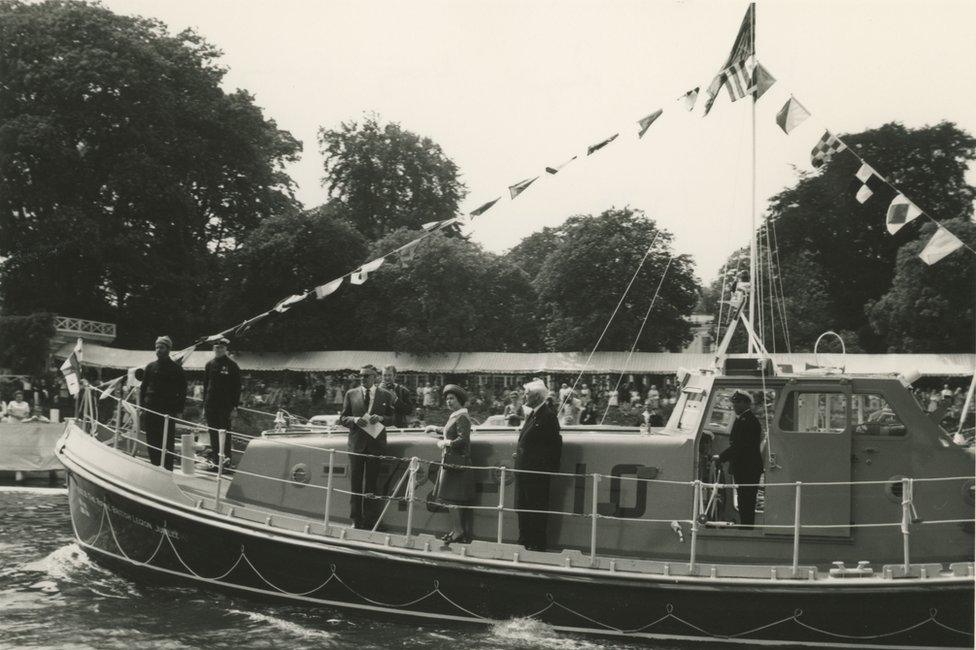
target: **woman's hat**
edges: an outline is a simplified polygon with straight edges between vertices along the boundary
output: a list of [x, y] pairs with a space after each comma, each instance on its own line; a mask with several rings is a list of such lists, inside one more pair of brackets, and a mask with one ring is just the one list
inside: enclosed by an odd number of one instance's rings
[[445, 397], [449, 394], [453, 394], [462, 405], [466, 404], [468, 396], [465, 390], [458, 385], [454, 384], [448, 384], [442, 389], [442, 393]]

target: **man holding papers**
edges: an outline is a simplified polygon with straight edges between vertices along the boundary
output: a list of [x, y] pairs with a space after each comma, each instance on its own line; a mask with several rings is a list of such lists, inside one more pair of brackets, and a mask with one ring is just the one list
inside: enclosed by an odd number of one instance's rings
[[351, 453], [349, 460], [349, 468], [351, 499], [350, 514], [354, 528], [372, 528], [379, 510], [377, 501], [364, 497], [375, 492], [380, 460], [378, 457], [386, 453], [386, 438], [385, 427], [394, 423], [394, 395], [376, 384], [378, 372], [374, 366], [366, 365], [360, 369], [361, 386], [351, 389], [345, 394], [340, 419], [341, 424], [349, 429], [348, 448]]

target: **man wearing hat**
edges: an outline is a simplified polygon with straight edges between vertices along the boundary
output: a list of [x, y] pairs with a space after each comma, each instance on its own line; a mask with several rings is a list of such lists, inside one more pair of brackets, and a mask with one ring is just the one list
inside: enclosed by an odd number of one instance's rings
[[[525, 402], [528, 412], [520, 431], [515, 455], [515, 469], [536, 472], [555, 472], [559, 470], [562, 441], [557, 415], [546, 399], [549, 392], [545, 383], [540, 379], [536, 379], [524, 386], [526, 395]], [[550, 486], [550, 476], [543, 474], [516, 472], [515, 489], [515, 505], [518, 510], [549, 510]], [[519, 542], [529, 550], [547, 550], [547, 515], [530, 512], [518, 512], [519, 530]]]
[[210, 457], [214, 467], [220, 461], [218, 457], [220, 449], [219, 430], [225, 430], [224, 449], [225, 460], [229, 462], [231, 455], [231, 412], [239, 405], [241, 389], [241, 375], [239, 365], [227, 355], [229, 341], [225, 338], [221, 338], [214, 342], [213, 350], [214, 358], [206, 363], [203, 387], [204, 414], [209, 431], [211, 448]]
[[743, 528], [752, 529], [755, 521], [755, 507], [759, 480], [764, 470], [761, 452], [762, 432], [760, 423], [751, 409], [752, 399], [746, 392], [736, 390], [731, 397], [732, 406], [736, 416], [731, 429], [728, 448], [719, 455], [719, 462], [729, 462], [729, 469], [736, 483], [741, 484], [737, 488], [740, 522]]
[[170, 427], [166, 433], [165, 448], [167, 452], [164, 459], [161, 451], [164, 444], [164, 415], [179, 416], [184, 408], [187, 391], [187, 384], [182, 367], [171, 359], [169, 355], [174, 343], [168, 336], [159, 336], [155, 343], [156, 360], [148, 364], [144, 369], [140, 393], [140, 403], [149, 411], [143, 411], [142, 415], [148, 447], [148, 453], [151, 463], [155, 465], [162, 465], [168, 470], [172, 470], [174, 457], [173, 453], [176, 434], [175, 422], [170, 422]]

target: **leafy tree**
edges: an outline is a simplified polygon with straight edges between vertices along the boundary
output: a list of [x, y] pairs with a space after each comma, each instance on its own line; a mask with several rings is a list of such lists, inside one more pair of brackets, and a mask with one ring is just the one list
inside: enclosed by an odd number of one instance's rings
[[292, 206], [292, 183], [282, 166], [297, 156], [301, 144], [262, 115], [246, 91], [226, 92], [220, 88], [226, 70], [218, 64], [220, 52], [191, 30], [171, 36], [159, 21], [116, 15], [98, 5], [65, 0], [36, 3], [6, 0], [0, 6], [0, 255], [7, 258], [0, 269], [4, 310], [11, 314], [44, 310], [119, 322], [119, 344], [140, 344], [161, 330], [180, 338], [196, 328], [190, 315], [204, 312], [216, 257], [231, 247], [263, 219]]
[[370, 115], [361, 122], [344, 122], [336, 129], [321, 128], [319, 132], [320, 150], [325, 159], [325, 175], [323, 182], [331, 197], [343, 208], [343, 214], [371, 241], [399, 228], [419, 228], [423, 223], [455, 217], [466, 192], [457, 165], [445, 155], [439, 145], [394, 123], [380, 124], [378, 116]]
[[604, 350], [630, 350], [659, 284], [660, 292], [636, 346], [637, 351], [680, 350], [691, 338], [689, 323], [685, 319], [692, 311], [698, 300], [698, 284], [690, 258], [686, 255], [674, 255], [670, 249], [672, 235], [655, 224], [640, 211], [625, 208], [607, 210], [596, 217], [585, 215], [570, 217], [559, 230], [558, 243], [546, 258], [534, 282], [545, 311], [547, 347], [554, 350], [584, 350], [592, 348], [613, 312], [630, 279], [647, 251], [651, 250], [626, 298], [600, 346]]
[[41, 376], [46, 369], [49, 353], [49, 344], [55, 333], [53, 314], [33, 314], [28, 316], [8, 316], [0, 317], [0, 368], [5, 368], [14, 373]]
[[557, 228], [545, 227], [540, 231], [533, 233], [523, 239], [507, 253], [506, 257], [525, 272], [531, 278], [535, 278], [539, 273], [548, 255], [557, 246], [561, 239], [561, 231]]
[[[927, 223], [920, 230], [919, 238], [902, 246], [898, 253], [895, 277], [890, 288], [880, 299], [869, 304], [866, 310], [872, 326], [883, 336], [890, 352], [922, 351], [935, 353], [974, 352], [974, 321], [973, 287], [976, 282], [976, 275], [972, 252], [964, 249], [951, 254], [931, 267], [917, 257], [937, 228], [935, 224]], [[972, 248], [976, 248], [976, 224], [962, 219], [944, 221], [944, 226]]]
[[[536, 320], [536, 296], [525, 273], [502, 257], [483, 251], [479, 246], [462, 239], [436, 233], [419, 245], [413, 258], [403, 262], [391, 257], [366, 284], [354, 288], [360, 295], [356, 310], [356, 321], [370, 325], [359, 330], [362, 347], [423, 353], [446, 351], [523, 351], [540, 349], [541, 341]], [[420, 232], [401, 229], [373, 243], [372, 257], [385, 254], [417, 237]]]
[[[770, 200], [769, 223], [775, 237], [786, 295], [804, 286], [805, 274], [819, 268], [822, 287], [815, 301], [801, 295], [795, 306], [817, 305], [805, 310], [818, 323], [790, 323], [791, 333], [796, 326], [793, 348], [812, 347], [814, 332], [830, 329], [855, 331], [861, 347], [870, 352], [885, 351], [889, 343], [872, 328], [865, 313], [865, 305], [880, 298], [891, 288], [898, 249], [917, 227], [911, 224], [893, 237], [885, 230], [885, 213], [894, 191], [880, 190], [862, 205], [855, 200], [854, 175], [860, 164], [856, 157], [841, 151], [819, 174], [802, 174], [796, 184]], [[970, 218], [976, 190], [964, 180], [968, 163], [976, 158], [976, 140], [951, 123], [946, 122], [915, 130], [894, 123], [843, 138], [857, 153], [932, 216]]]
[[[243, 240], [241, 246], [229, 256], [226, 272], [227, 279], [219, 306], [222, 322], [211, 324], [211, 331], [223, 329], [268, 310], [279, 300], [339, 277], [366, 261], [368, 250], [366, 241], [352, 225], [337, 215], [334, 207], [327, 205], [308, 211], [295, 211], [266, 219]], [[246, 335], [248, 345], [258, 349], [295, 350], [356, 348], [359, 344], [358, 332], [365, 327], [356, 326], [352, 316], [358, 301], [358, 287], [346, 286], [320, 302], [310, 298], [281, 315], [274, 314], [266, 320], [253, 326]]]

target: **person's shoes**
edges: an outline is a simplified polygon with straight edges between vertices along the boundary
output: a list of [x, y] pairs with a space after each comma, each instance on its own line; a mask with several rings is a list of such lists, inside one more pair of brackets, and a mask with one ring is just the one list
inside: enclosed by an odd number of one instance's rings
[[454, 532], [455, 531], [450, 531], [441, 537], [441, 539], [445, 544], [449, 544], [461, 542], [463, 540], [463, 536]]

